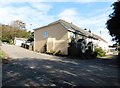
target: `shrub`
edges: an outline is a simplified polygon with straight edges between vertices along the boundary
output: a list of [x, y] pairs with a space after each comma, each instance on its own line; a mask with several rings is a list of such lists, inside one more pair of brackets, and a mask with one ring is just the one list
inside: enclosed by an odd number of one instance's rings
[[119, 54], [120, 52], [120, 47], [119, 45], [118, 52]]
[[97, 52], [93, 52], [91, 56], [95, 58], [97, 57]]
[[5, 42], [9, 44], [13, 44], [13, 41], [8, 39], [3, 39], [2, 42]]
[[101, 48], [95, 48], [95, 51], [93, 52], [97, 53], [97, 57], [100, 57], [105, 56], [106, 52]]
[[53, 54], [54, 56], [55, 51], [54, 50], [50, 50], [49, 54]]
[[11, 40], [9, 40], [9, 44], [13, 44], [15, 43]]
[[55, 52], [55, 55], [59, 56], [63, 55], [63, 53], [60, 49], [59, 51]]

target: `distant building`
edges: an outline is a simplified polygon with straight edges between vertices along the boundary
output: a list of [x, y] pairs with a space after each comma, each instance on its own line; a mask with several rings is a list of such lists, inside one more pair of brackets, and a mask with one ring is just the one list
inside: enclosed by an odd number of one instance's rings
[[15, 45], [19, 46], [23, 45], [21, 44], [24, 43], [28, 40], [25, 38], [16, 38], [15, 36], [14, 43]]

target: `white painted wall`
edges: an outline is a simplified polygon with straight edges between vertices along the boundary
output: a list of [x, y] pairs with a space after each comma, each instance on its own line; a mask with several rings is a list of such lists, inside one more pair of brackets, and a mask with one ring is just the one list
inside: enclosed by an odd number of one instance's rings
[[97, 40], [93, 39], [92, 40], [88, 38], [86, 39], [87, 41], [87, 43], [91, 41], [93, 42], [94, 46], [99, 47], [100, 47], [105, 51], [107, 52], [109, 50], [109, 46], [108, 43], [101, 40]]
[[104, 50], [107, 52], [109, 48], [109, 47], [108, 43], [107, 43], [103, 41], [99, 41], [98, 46], [99, 46]]
[[20, 46], [21, 46], [22, 43], [26, 43], [25, 42], [24, 40], [15, 40], [15, 45]]

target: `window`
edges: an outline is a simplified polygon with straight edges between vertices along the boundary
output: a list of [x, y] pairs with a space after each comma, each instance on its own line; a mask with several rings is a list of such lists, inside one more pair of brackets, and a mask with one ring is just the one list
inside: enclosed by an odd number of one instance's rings
[[48, 32], [46, 30], [44, 33], [44, 38], [48, 38]]
[[74, 38], [75, 38], [75, 33], [71, 32], [71, 37]]

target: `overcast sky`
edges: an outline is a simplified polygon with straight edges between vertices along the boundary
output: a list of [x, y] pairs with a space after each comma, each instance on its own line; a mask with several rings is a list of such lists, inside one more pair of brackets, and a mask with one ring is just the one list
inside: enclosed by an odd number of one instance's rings
[[[8, 24], [12, 21], [16, 20], [20, 20], [26, 23], [26, 26], [28, 30], [32, 29], [46, 25], [57, 20], [62, 19], [72, 23], [84, 29], [85, 28], [90, 29], [92, 32], [97, 34], [100, 35], [100, 31], [101, 31], [101, 35], [106, 41], [111, 42], [111, 37], [110, 37], [107, 29], [105, 24], [107, 20], [110, 13], [112, 13], [112, 9], [111, 6], [115, 0], [65, 0], [48, 0], [43, 2], [43, 0], [28, 0], [25, 2], [23, 2], [27, 0], [20, 0], [21, 1], [13, 0], [9, 0], [6, 2], [2, 1], [2, 3], [0, 0], [0, 23], [4, 24]], [[30, 25], [31, 24], [33, 25]]]

